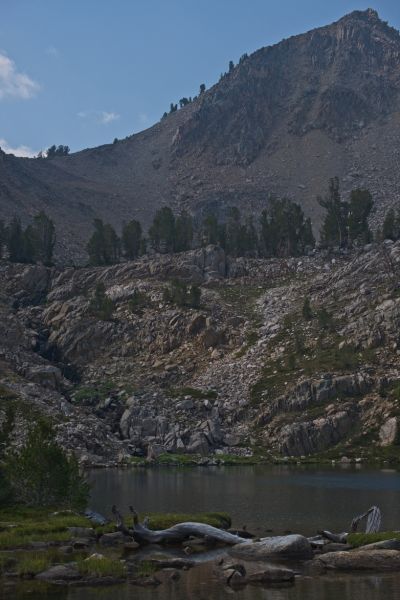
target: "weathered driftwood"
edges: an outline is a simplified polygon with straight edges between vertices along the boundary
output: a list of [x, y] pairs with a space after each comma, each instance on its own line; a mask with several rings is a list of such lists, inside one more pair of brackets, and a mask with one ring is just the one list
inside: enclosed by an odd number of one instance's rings
[[367, 517], [367, 521], [365, 533], [375, 533], [379, 532], [382, 518], [380, 509], [376, 506], [372, 506], [369, 510], [360, 515], [355, 517], [352, 521], [351, 526], [351, 532], [356, 532], [359, 524], [363, 519]]
[[152, 530], [148, 528], [148, 519], [146, 518], [143, 523], [139, 523], [138, 514], [131, 506], [130, 511], [133, 517], [133, 528], [127, 527], [123, 518], [116, 506], [112, 506], [112, 511], [116, 521], [117, 529], [127, 535], [132, 537], [137, 543], [142, 544], [153, 543], [157, 544], [180, 543], [192, 537], [204, 538], [214, 542], [218, 542], [227, 545], [233, 545], [242, 543], [248, 541], [238, 536], [206, 524], [193, 522], [184, 522], [163, 530]]
[[[365, 533], [377, 533], [380, 529], [382, 517], [380, 509], [373, 505], [372, 507], [362, 514], [357, 516], [352, 520], [350, 529], [352, 533], [356, 532], [359, 524], [363, 519], [367, 518]], [[321, 532], [321, 535], [328, 540], [338, 543], [346, 543], [347, 539], [348, 533], [335, 534], [326, 530]]]

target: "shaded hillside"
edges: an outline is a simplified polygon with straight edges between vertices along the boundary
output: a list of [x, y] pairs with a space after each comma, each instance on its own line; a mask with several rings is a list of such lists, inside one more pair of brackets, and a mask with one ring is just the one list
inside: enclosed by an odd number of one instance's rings
[[398, 32], [380, 20], [376, 12], [370, 9], [351, 13], [334, 24], [293, 37], [271, 47], [261, 49], [243, 60], [217, 84], [186, 107], [170, 115], [148, 130], [116, 143], [49, 160], [19, 159], [1, 154], [0, 159], [0, 212], [7, 218], [16, 212], [25, 218], [43, 208], [55, 219], [59, 233], [59, 255], [72, 260], [81, 260], [94, 216], [100, 216], [118, 228], [123, 220], [138, 218], [147, 226], [156, 208], [164, 204], [200, 212], [210, 205], [220, 210], [234, 203], [246, 211], [257, 211], [265, 205], [269, 194], [287, 195], [300, 201], [318, 231], [322, 212], [316, 201], [316, 195], [324, 192], [328, 178], [339, 175], [344, 192], [356, 187], [369, 187], [373, 193], [378, 208], [375, 218], [380, 221], [387, 206], [398, 202], [399, 172], [398, 168], [400, 129], [400, 37]]

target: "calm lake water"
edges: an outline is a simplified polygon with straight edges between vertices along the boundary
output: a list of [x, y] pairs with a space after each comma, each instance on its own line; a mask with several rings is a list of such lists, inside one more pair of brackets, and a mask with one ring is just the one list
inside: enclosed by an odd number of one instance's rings
[[140, 513], [155, 512], [202, 512], [225, 511], [231, 515], [235, 527], [246, 526], [258, 535], [272, 531], [277, 534], [289, 531], [311, 535], [321, 528], [336, 531], [347, 531], [353, 517], [373, 505], [379, 505], [383, 514], [383, 528], [387, 530], [400, 528], [400, 472], [390, 469], [372, 470], [365, 467], [329, 468], [275, 466], [171, 468], [140, 468], [128, 470], [104, 470], [90, 472], [90, 479], [93, 485], [92, 508], [109, 516], [111, 506], [115, 503], [124, 511], [131, 503]]
[[[362, 467], [334, 468], [257, 466], [253, 467], [192, 468], [175, 469], [171, 468], [93, 471], [89, 474], [93, 487], [91, 507], [109, 516], [113, 502], [125, 511], [131, 503], [141, 512], [191, 512], [224, 510], [232, 516], [234, 525], [240, 527], [244, 524], [258, 535], [270, 532], [277, 534], [287, 531], [312, 534], [322, 527], [337, 531], [348, 530], [352, 517], [376, 503], [383, 511], [383, 529], [400, 529], [400, 473], [391, 469], [375, 470]], [[183, 573], [179, 581], [166, 583], [156, 588], [143, 588], [127, 585], [109, 588], [81, 588], [38, 590], [30, 582], [17, 589], [13, 587], [0, 592], [0, 598], [22, 600], [127, 600], [133, 598], [137, 600], [225, 600], [234, 598], [240, 600], [398, 600], [400, 596], [400, 574], [375, 575], [371, 574], [335, 575], [299, 578], [293, 587], [281, 589], [250, 587], [235, 592], [221, 584], [215, 577], [211, 562], [204, 562], [199, 567]]]

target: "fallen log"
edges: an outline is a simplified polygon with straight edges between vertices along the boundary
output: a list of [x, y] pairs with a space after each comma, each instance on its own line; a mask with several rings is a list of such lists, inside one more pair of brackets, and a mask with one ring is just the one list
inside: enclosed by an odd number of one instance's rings
[[193, 522], [183, 522], [163, 530], [152, 530], [148, 528], [148, 520], [147, 518], [140, 524], [137, 512], [131, 507], [129, 507], [133, 518], [133, 527], [127, 527], [123, 517], [115, 505], [112, 508], [112, 512], [115, 517], [117, 529], [126, 535], [132, 537], [138, 544], [170, 544], [183, 542], [191, 537], [198, 537], [227, 545], [233, 545], [243, 543], [248, 541], [239, 536], [206, 524]]

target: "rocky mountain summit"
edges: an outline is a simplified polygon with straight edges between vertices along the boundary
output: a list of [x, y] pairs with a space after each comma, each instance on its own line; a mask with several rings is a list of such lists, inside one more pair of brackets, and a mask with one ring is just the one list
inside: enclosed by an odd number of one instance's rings
[[[286, 259], [230, 259], [216, 246], [179, 254], [148, 257], [110, 267], [61, 269], [0, 263], [0, 328], [0, 421], [12, 405], [17, 413], [15, 441], [22, 439], [28, 422], [39, 414], [48, 414], [55, 422], [59, 439], [66, 448], [76, 451], [84, 464], [113, 464], [166, 453], [206, 456], [249, 456], [255, 453], [272, 458], [314, 456], [341, 457], [397, 456], [400, 390], [399, 347], [400, 298], [398, 292], [398, 271], [400, 267], [400, 243], [387, 242], [352, 251]], [[167, 282], [176, 277], [201, 286], [201, 308], [179, 307], [166, 300], [164, 292]], [[103, 282], [106, 295], [113, 303], [113, 314], [104, 318], [91, 312], [91, 301], [99, 282]], [[133, 301], [139, 291], [143, 302], [139, 309]]]
[[377, 209], [373, 220], [379, 224], [388, 206], [398, 203], [400, 84], [400, 37], [398, 32], [382, 21], [373, 9], [351, 13], [333, 24], [293, 37], [244, 57], [213, 87], [179, 110], [168, 115], [151, 128], [115, 143], [51, 159], [22, 159], [0, 153], [0, 215], [8, 220], [15, 212], [26, 220], [42, 209], [56, 222], [58, 234], [58, 256], [61, 261], [79, 262], [85, 259], [85, 247], [95, 217], [101, 217], [119, 230], [122, 222], [135, 218], [148, 226], [157, 208], [168, 203], [176, 212], [186, 209], [198, 216], [211, 208], [222, 213], [230, 204], [256, 214], [265, 206], [271, 194], [291, 197], [300, 203], [318, 232], [322, 214], [315, 196], [324, 193], [329, 178], [339, 175], [344, 193], [358, 186], [371, 189]]

